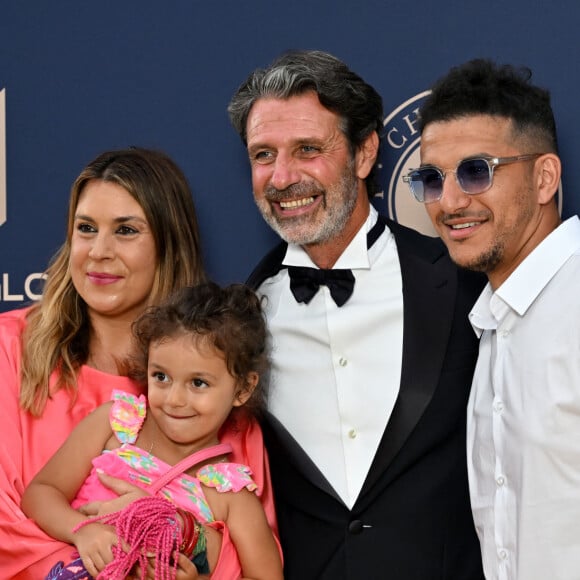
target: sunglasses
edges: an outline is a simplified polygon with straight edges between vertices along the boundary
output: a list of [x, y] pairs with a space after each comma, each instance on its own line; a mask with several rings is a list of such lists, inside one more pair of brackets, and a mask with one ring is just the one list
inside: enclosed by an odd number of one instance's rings
[[439, 200], [442, 196], [444, 179], [448, 173], [453, 173], [460, 188], [464, 193], [472, 195], [485, 192], [492, 186], [494, 169], [499, 166], [530, 160], [539, 157], [542, 153], [536, 153], [507, 157], [493, 157], [489, 156], [471, 157], [460, 161], [454, 170], [445, 171], [433, 165], [427, 165], [416, 169], [412, 169], [401, 179], [408, 184], [413, 195], [420, 203], [431, 203]]

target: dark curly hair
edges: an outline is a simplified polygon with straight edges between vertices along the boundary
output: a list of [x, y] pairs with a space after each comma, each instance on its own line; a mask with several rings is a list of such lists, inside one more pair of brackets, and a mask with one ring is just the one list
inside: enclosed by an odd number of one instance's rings
[[475, 59], [453, 68], [433, 85], [431, 93], [426, 99], [420, 109], [420, 127], [422, 132], [427, 125], [435, 122], [452, 120], [467, 116], [480, 115], [488, 115], [510, 119], [513, 125], [514, 137], [524, 138], [536, 152], [558, 153], [556, 126], [548, 91], [531, 83], [532, 71], [526, 67], [517, 68], [511, 65], [499, 65], [488, 59]]
[[[261, 377], [268, 367], [267, 342], [267, 330], [260, 299], [247, 285], [233, 284], [223, 288], [211, 281], [200, 285], [184, 288], [163, 304], [148, 309], [133, 325], [133, 331], [137, 344], [137, 354], [131, 366], [130, 376], [145, 385], [147, 378], [147, 363], [150, 344], [168, 338], [189, 334], [205, 339], [224, 355], [228, 372], [237, 380], [240, 390], [247, 388], [247, 376], [254, 371]], [[265, 406], [265, 394], [262, 381], [258, 381], [253, 393], [243, 407], [255, 415], [261, 414]]]

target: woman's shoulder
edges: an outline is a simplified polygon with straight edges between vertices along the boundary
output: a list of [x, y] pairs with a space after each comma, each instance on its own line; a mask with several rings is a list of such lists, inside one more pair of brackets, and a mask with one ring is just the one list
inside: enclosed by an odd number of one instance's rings
[[25, 308], [16, 309], [1, 313], [0, 314], [0, 334], [3, 336], [20, 336], [26, 324], [26, 317], [31, 307], [27, 307]]
[[30, 308], [24, 308], [0, 313], [0, 366], [6, 361], [15, 366], [15, 368], [19, 366], [22, 347], [21, 338], [26, 325], [26, 316]]

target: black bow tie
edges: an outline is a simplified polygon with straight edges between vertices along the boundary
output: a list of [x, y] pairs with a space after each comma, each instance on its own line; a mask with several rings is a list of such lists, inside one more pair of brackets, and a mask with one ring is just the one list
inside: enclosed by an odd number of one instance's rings
[[[319, 290], [320, 285], [326, 285], [329, 289], [331, 296], [338, 307], [343, 306], [353, 293], [355, 281], [354, 275], [350, 269], [320, 269], [308, 267], [288, 266], [288, 272], [290, 279], [290, 288], [297, 302], [309, 303]], [[367, 234], [367, 248], [371, 247], [385, 229], [385, 224], [380, 218]]]
[[290, 288], [297, 302], [309, 303], [314, 296], [318, 292], [320, 285], [325, 285], [329, 288], [332, 298], [339, 307], [343, 305], [351, 296], [354, 289], [355, 278], [350, 269], [319, 269], [307, 267], [289, 266], [288, 271], [290, 278]]

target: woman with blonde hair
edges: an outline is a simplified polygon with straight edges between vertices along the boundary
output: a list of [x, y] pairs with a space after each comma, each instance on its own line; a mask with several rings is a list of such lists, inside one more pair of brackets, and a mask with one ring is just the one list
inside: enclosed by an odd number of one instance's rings
[[[41, 301], [32, 306], [0, 314], [0, 423], [2, 430], [0, 441], [0, 578], [33, 579], [46, 567], [46, 562], [68, 557], [71, 547], [50, 538], [22, 513], [19, 506], [24, 488], [85, 416], [110, 399], [113, 391], [119, 389], [139, 395], [143, 387], [126, 376], [125, 363], [133, 349], [131, 325], [147, 307], [163, 302], [174, 290], [205, 281], [196, 213], [187, 180], [177, 165], [163, 153], [139, 148], [102, 153], [85, 167], [72, 186], [69, 204], [66, 240], [49, 265]], [[241, 462], [251, 465], [259, 485], [268, 480], [259, 427], [253, 424], [232, 435], [234, 452], [239, 449]], [[267, 484], [262, 499], [272, 520], [274, 515]], [[251, 459], [245, 452], [249, 444], [257, 452]]]
[[[27, 325], [24, 333], [20, 400], [22, 408], [37, 416], [43, 412], [49, 395], [49, 377], [58, 365], [57, 388], [63, 387], [74, 398], [77, 393], [76, 375], [82, 364], [116, 375], [118, 365], [129, 348], [130, 328], [137, 310], [141, 311], [149, 304], [156, 304], [169, 296], [174, 289], [205, 280], [197, 221], [191, 193], [186, 178], [174, 162], [161, 152], [132, 148], [101, 154], [83, 170], [73, 184], [69, 203], [67, 238], [47, 269], [42, 300], [25, 312]], [[141, 253], [135, 254], [137, 265], [151, 276], [148, 287], [133, 288], [131, 279], [127, 280], [124, 291], [128, 295], [122, 300], [115, 283], [105, 284], [106, 280], [88, 277], [88, 284], [74, 282], [87, 273], [76, 270], [77, 258], [88, 243], [98, 242], [104, 228], [97, 228], [96, 215], [78, 216], [79, 203], [93, 197], [96, 210], [111, 213], [114, 228], [105, 234], [121, 240], [119, 254], [130, 245], [140, 245]], [[129, 220], [121, 222], [111, 206], [120, 195], [133, 206], [140, 208], [142, 232]], [[106, 270], [113, 261], [105, 256], [99, 256], [90, 262], [95, 271]], [[111, 301], [106, 307], [93, 306], [82, 291], [91, 284], [95, 291], [86, 290], [88, 296], [94, 295], [94, 300]], [[109, 318], [103, 327], [92, 327], [98, 317], [100, 322], [105, 316]], [[125, 304], [130, 304], [129, 312], [120, 312]], [[112, 340], [117, 348], [109, 348], [106, 340]], [[131, 303], [136, 292], [141, 293], [135, 304]], [[147, 245], [141, 241], [147, 237]]]

